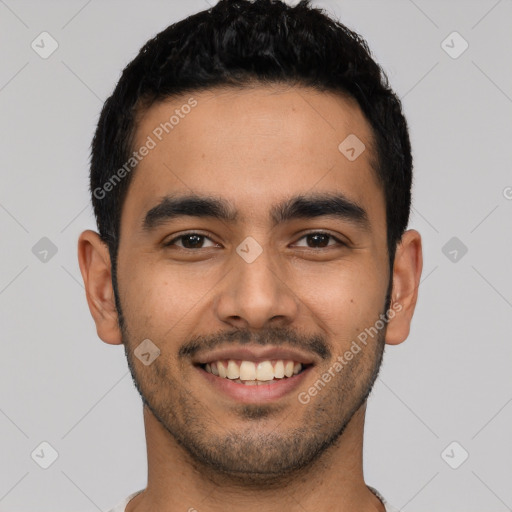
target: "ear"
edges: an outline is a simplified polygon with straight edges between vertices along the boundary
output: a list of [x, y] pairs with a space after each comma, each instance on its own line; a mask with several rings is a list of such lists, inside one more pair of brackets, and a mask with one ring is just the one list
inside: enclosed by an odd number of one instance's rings
[[393, 282], [390, 311], [394, 311], [394, 316], [388, 315], [389, 320], [386, 332], [386, 344], [395, 345], [402, 343], [408, 337], [411, 323], [417, 300], [419, 286], [423, 263], [421, 236], [416, 230], [407, 230], [397, 247], [393, 269]]
[[115, 298], [112, 284], [111, 263], [107, 245], [95, 231], [87, 230], [80, 235], [78, 242], [78, 257], [80, 269], [85, 287], [88, 306], [95, 322], [98, 335], [104, 342], [111, 344], [122, 344], [121, 332], [118, 323], [118, 314], [115, 303]]

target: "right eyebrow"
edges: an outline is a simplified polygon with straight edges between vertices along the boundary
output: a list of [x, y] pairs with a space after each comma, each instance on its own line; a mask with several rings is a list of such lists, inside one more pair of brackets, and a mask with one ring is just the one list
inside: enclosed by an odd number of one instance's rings
[[222, 220], [222, 221], [232, 223], [237, 221], [238, 217], [231, 204], [222, 199], [210, 197], [203, 197], [191, 195], [177, 197], [167, 196], [162, 199], [159, 204], [149, 210], [146, 215], [143, 222], [143, 229], [148, 232], [164, 222], [183, 216], [206, 217]]

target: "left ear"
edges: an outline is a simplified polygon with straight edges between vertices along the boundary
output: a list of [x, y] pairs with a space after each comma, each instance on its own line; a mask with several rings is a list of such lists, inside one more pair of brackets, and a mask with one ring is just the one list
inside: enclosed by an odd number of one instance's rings
[[393, 283], [390, 310], [394, 311], [394, 316], [388, 315], [390, 319], [386, 331], [386, 344], [395, 345], [402, 343], [409, 335], [410, 327], [418, 296], [418, 290], [423, 264], [421, 235], [415, 230], [408, 230], [403, 235], [397, 246], [393, 269]]

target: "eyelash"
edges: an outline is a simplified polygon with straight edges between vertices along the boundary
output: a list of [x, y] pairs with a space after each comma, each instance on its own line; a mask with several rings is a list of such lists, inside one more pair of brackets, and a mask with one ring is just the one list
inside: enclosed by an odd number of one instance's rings
[[[163, 247], [169, 247], [173, 245], [177, 241], [188, 236], [197, 235], [206, 238], [215, 243], [210, 236], [202, 233], [196, 232], [187, 232], [165, 243]], [[347, 244], [343, 242], [339, 239], [333, 235], [327, 232], [319, 231], [313, 231], [303, 235], [297, 240], [301, 240], [306, 237], [312, 235], [325, 235], [336, 241], [340, 246], [346, 246]], [[306, 247], [306, 249], [313, 250], [324, 250], [333, 245], [329, 245], [326, 247], [316, 248], [312, 248]], [[197, 251], [204, 248], [194, 249], [180, 247], [180, 249], [187, 251]]]

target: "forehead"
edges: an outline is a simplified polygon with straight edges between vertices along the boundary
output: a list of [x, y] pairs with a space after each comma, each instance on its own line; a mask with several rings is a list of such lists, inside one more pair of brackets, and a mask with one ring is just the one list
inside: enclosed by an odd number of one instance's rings
[[134, 151], [146, 146], [151, 148], [137, 165], [123, 208], [123, 216], [142, 215], [166, 195], [179, 193], [224, 197], [240, 211], [239, 220], [246, 221], [266, 211], [278, 200], [298, 193], [317, 192], [340, 192], [357, 204], [365, 204], [370, 214], [384, 211], [383, 193], [373, 168], [373, 154], [372, 129], [354, 100], [335, 94], [299, 87], [259, 86], [244, 89], [220, 88], [187, 94], [155, 104], [139, 117], [133, 145]]

